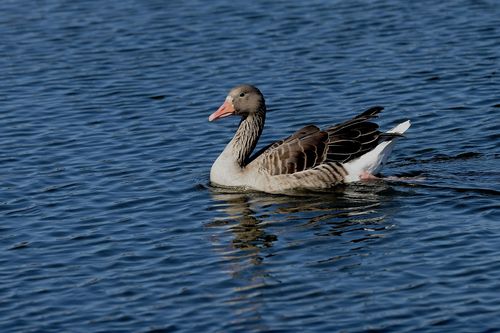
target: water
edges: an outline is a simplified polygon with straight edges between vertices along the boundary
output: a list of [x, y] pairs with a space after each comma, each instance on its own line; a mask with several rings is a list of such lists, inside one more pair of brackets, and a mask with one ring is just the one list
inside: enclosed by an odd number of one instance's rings
[[[7, 0], [0, 3], [0, 279], [0, 331], [5, 332], [390, 332], [490, 332], [500, 330], [499, 181], [500, 3], [496, 1], [324, 1], [299, 2], [229, 1], [47, 1], [29, 2]], [[383, 174], [408, 179], [381, 181], [347, 187], [329, 194], [294, 197], [220, 192], [208, 185], [209, 168], [235, 130], [236, 118], [208, 124], [207, 117], [221, 104], [229, 88], [243, 82], [255, 83], [264, 93], [271, 110], [260, 146], [281, 138], [308, 122], [323, 126], [345, 120], [373, 104], [386, 106], [379, 123], [386, 129], [408, 118], [414, 123], [406, 138], [400, 141]]]

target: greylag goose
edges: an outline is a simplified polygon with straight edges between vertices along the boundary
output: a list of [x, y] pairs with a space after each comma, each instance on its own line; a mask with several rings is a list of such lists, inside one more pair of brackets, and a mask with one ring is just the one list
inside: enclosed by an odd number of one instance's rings
[[232, 89], [219, 109], [209, 116], [209, 122], [232, 115], [241, 116], [241, 121], [234, 136], [211, 167], [210, 182], [216, 186], [235, 187], [272, 193], [285, 193], [292, 190], [315, 190], [331, 188], [341, 183], [347, 183], [372, 178], [381, 168], [387, 159], [395, 143], [410, 126], [409, 119], [385, 133], [378, 131], [378, 125], [370, 121], [382, 111], [383, 107], [373, 107], [349, 120], [322, 130], [314, 125], [308, 125], [300, 129], [287, 138], [273, 143], [251, 156], [263, 130], [266, 114], [266, 105], [262, 92], [252, 85], [241, 85]]

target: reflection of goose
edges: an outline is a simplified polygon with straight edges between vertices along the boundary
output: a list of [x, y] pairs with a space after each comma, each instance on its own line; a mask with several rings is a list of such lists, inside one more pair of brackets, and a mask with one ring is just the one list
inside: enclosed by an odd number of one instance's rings
[[[379, 205], [390, 200], [390, 187], [386, 182], [376, 181], [361, 185], [348, 186], [342, 191], [322, 193], [310, 193], [306, 196], [294, 196], [272, 195], [260, 192], [237, 193], [233, 188], [209, 187], [212, 203], [209, 209], [213, 219], [205, 224], [215, 253], [219, 254], [218, 268], [228, 275], [224, 286], [233, 286], [232, 292], [223, 293], [230, 299], [225, 302], [234, 313], [228, 328], [221, 331], [270, 331], [265, 325], [269, 310], [275, 303], [304, 305], [304, 300], [311, 301], [311, 307], [315, 306], [314, 299], [323, 295], [323, 281], [351, 275], [356, 270], [375, 259], [367, 260], [371, 255], [379, 255], [385, 247], [376, 241], [391, 232], [391, 210]], [[313, 282], [303, 285], [304, 280]]]
[[[275, 235], [269, 234], [265, 232], [259, 221], [255, 216], [255, 212], [250, 208], [249, 197], [240, 193], [219, 193], [213, 192], [213, 198], [224, 203], [224, 211], [229, 219], [238, 221], [239, 223], [231, 227], [231, 230], [234, 235], [233, 244], [236, 248], [256, 248], [260, 245], [269, 246], [277, 239]], [[210, 226], [217, 226], [221, 222], [225, 225], [224, 219], [210, 223]]]
[[[386, 227], [385, 220], [386, 216], [378, 211], [384, 193], [391, 187], [384, 182], [373, 182], [362, 186], [349, 186], [342, 191], [322, 193], [311, 193], [306, 196], [282, 196], [270, 195], [257, 192], [238, 193], [230, 189], [211, 187], [211, 196], [217, 203], [214, 207], [219, 214], [214, 220], [205, 226], [212, 227], [218, 227], [223, 226], [232, 232], [232, 244], [237, 248], [255, 248], [270, 247], [280, 237], [269, 232], [273, 226], [286, 226], [286, 228], [279, 228], [280, 232], [293, 229], [301, 229], [308, 230], [315, 225], [323, 225], [318, 231], [325, 232], [324, 227], [331, 230], [331, 235], [339, 236], [347, 232], [368, 227], [373, 230]], [[353, 241], [357, 241], [357, 237], [369, 237], [370, 231], [354, 235]], [[307, 239], [312, 240], [308, 235]]]
[[378, 132], [378, 125], [369, 121], [384, 108], [374, 107], [346, 122], [321, 130], [313, 125], [305, 126], [287, 138], [276, 142], [250, 157], [262, 132], [265, 120], [266, 107], [263, 95], [257, 88], [249, 85], [242, 85], [232, 89], [221, 107], [208, 118], [211, 121], [232, 115], [242, 116], [242, 120], [235, 135], [212, 166], [210, 177], [212, 183], [229, 187], [241, 187], [273, 193], [280, 193], [296, 189], [321, 189], [330, 188], [342, 182], [350, 182], [368, 178], [379, 171], [390, 153], [396, 140], [409, 128], [411, 122], [405, 121], [386, 133]]

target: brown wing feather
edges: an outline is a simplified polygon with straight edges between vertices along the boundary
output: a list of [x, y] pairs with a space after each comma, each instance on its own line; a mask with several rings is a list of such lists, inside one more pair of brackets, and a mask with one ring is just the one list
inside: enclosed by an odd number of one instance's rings
[[326, 158], [328, 139], [328, 133], [324, 131], [320, 131], [319, 128], [313, 125], [308, 125], [293, 134], [284, 140], [278, 141], [265, 148], [262, 152], [253, 159], [259, 159], [260, 167], [264, 169], [271, 175], [288, 174], [306, 170], [314, 167], [322, 163]]
[[322, 132], [317, 126], [311, 125], [305, 126], [287, 138], [268, 145], [255, 154], [249, 162], [258, 159], [259, 166], [272, 175], [289, 174], [310, 169], [326, 162], [346, 162], [361, 156], [375, 147], [380, 141], [388, 139], [387, 135], [378, 131], [378, 125], [368, 120], [375, 117], [382, 111], [383, 107], [375, 106], [347, 121], [330, 127]]
[[383, 107], [376, 106], [369, 109], [350, 120], [326, 129], [329, 136], [328, 152], [326, 161], [337, 162], [346, 162], [362, 155], [374, 148], [380, 141], [382, 137], [377, 124], [368, 120], [375, 117], [383, 110]]
[[292, 141], [294, 139], [300, 139], [306, 136], [320, 131], [318, 127], [314, 125], [307, 125], [294, 133], [290, 136], [283, 140], [279, 140], [264, 147], [257, 152], [248, 160], [246, 164], [248, 164], [263, 154], [273, 150], [286, 142]]

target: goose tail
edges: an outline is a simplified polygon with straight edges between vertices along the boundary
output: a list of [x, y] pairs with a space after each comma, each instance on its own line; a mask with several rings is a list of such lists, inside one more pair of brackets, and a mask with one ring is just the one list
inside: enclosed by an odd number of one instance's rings
[[358, 181], [370, 175], [374, 175], [378, 173], [386, 162], [395, 144], [403, 135], [411, 125], [411, 121], [407, 120], [388, 131], [381, 135], [389, 137], [386, 140], [377, 145], [374, 149], [359, 157], [358, 158], [343, 164], [347, 174], [345, 178], [345, 182], [353, 182]]

